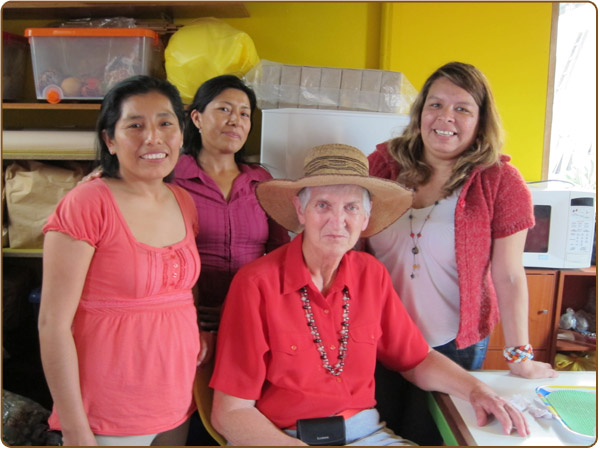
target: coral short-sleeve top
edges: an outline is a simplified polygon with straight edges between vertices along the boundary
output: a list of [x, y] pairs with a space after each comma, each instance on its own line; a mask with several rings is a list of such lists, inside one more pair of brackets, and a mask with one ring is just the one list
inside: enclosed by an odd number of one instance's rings
[[[187, 192], [176, 186], [168, 185], [178, 202], [186, 224], [186, 236], [182, 241], [166, 247], [158, 248], [138, 242], [131, 232], [107, 184], [100, 178], [75, 187], [63, 198], [43, 229], [44, 232], [57, 231], [88, 243], [95, 248], [72, 328], [78, 356], [81, 389], [84, 405], [92, 431], [97, 434], [120, 435], [152, 434], [172, 429], [186, 420], [193, 410], [192, 390], [200, 344], [195, 308], [191, 290], [200, 273], [200, 260], [196, 246], [197, 214], [193, 201]], [[61, 429], [57, 414], [53, 411], [49, 421], [51, 428]]]

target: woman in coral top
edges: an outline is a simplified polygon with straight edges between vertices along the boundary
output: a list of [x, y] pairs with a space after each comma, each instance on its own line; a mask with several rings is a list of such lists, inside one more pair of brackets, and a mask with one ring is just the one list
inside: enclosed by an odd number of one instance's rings
[[195, 207], [187, 191], [164, 182], [175, 166], [183, 140], [183, 106], [177, 89], [168, 82], [140, 75], [121, 82], [105, 96], [97, 126], [97, 134], [103, 177], [79, 185], [65, 196], [45, 226], [42, 297], [39, 321], [42, 362], [54, 403], [49, 423], [51, 428], [62, 430], [64, 446], [107, 446], [150, 445], [155, 439], [163, 445], [184, 445], [190, 416], [194, 409], [192, 387], [197, 365], [202, 356], [192, 290], [200, 271], [200, 261], [195, 243], [198, 225]]
[[[384, 231], [369, 239], [370, 251], [383, 262], [392, 276], [395, 288], [411, 316], [433, 348], [443, 353], [468, 370], [480, 369], [485, 357], [489, 336], [500, 318], [506, 347], [504, 353], [510, 372], [525, 378], [555, 377], [556, 373], [549, 364], [534, 360], [528, 334], [528, 292], [522, 256], [527, 231], [534, 223], [530, 193], [520, 173], [509, 163], [510, 157], [500, 154], [502, 143], [502, 128], [489, 85], [481, 71], [469, 64], [452, 62], [438, 69], [428, 78], [411, 109], [409, 125], [402, 136], [379, 145], [369, 157], [371, 175], [398, 181], [414, 190], [414, 201], [410, 211]], [[420, 445], [438, 444], [416, 440]], [[378, 380], [378, 388], [386, 385]]]

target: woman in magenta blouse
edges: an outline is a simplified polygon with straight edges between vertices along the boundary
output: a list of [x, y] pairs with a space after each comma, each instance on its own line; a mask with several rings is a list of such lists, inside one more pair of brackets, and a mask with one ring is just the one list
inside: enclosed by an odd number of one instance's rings
[[258, 203], [255, 194], [255, 186], [260, 181], [272, 178], [268, 171], [256, 164], [248, 164], [243, 160], [244, 146], [251, 128], [251, 116], [256, 107], [255, 93], [238, 78], [232, 75], [222, 75], [209, 80], [200, 86], [188, 110], [184, 135], [184, 150], [175, 169], [173, 182], [184, 188], [192, 195], [198, 211], [200, 229], [196, 241], [202, 261], [202, 272], [198, 283], [199, 293], [199, 316], [201, 329], [214, 332], [218, 327], [221, 306], [225, 298], [232, 278], [240, 267], [289, 241], [289, 236], [286, 230], [268, 218]]

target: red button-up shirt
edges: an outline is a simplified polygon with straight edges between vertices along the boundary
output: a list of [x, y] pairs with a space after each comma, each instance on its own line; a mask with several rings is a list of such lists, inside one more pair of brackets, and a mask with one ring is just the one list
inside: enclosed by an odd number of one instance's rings
[[[330, 416], [349, 409], [365, 409], [374, 407], [374, 374], [376, 359], [396, 371], [412, 369], [424, 359], [428, 351], [427, 343], [405, 310], [394, 289], [387, 271], [375, 258], [363, 252], [349, 251], [341, 260], [335, 279], [326, 297], [315, 287], [304, 261], [301, 248], [303, 234], [291, 242], [241, 269], [234, 278], [226, 300], [220, 327], [215, 368], [211, 384], [213, 388], [236, 397], [256, 400], [256, 407], [279, 428], [287, 428], [295, 425], [297, 419]], [[350, 297], [349, 340], [344, 369], [340, 376], [334, 376], [325, 369], [307, 323], [299, 291], [303, 286], [307, 287], [313, 314], [331, 365], [337, 362], [342, 317], [343, 289], [347, 286]]]

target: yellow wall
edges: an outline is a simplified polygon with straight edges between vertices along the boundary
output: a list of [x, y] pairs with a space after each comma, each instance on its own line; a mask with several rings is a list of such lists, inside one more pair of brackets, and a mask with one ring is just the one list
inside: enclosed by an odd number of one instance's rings
[[380, 15], [382, 3], [374, 2], [249, 2], [245, 4], [250, 14], [250, 18], [236, 19], [222, 19], [231, 25], [249, 34], [253, 39], [260, 58], [287, 64], [326, 66], [344, 68], [379, 68], [379, 55]]
[[489, 80], [503, 121], [506, 137], [504, 152], [512, 156], [514, 163], [528, 181], [541, 179], [552, 5], [547, 3], [405, 3], [388, 3], [383, 11], [384, 22], [382, 69], [402, 71], [418, 90], [431, 72], [448, 61], [456, 60], [471, 63], [483, 71]]
[[447, 61], [458, 60], [474, 64], [486, 74], [491, 83], [506, 131], [506, 143], [504, 151], [513, 157], [513, 162], [529, 181], [541, 178], [552, 3], [548, 2], [535, 3], [435, 2], [246, 2], [250, 18], [224, 20], [247, 33], [253, 38], [260, 58], [290, 64], [359, 68], [378, 68], [403, 72], [418, 90], [431, 72]]

